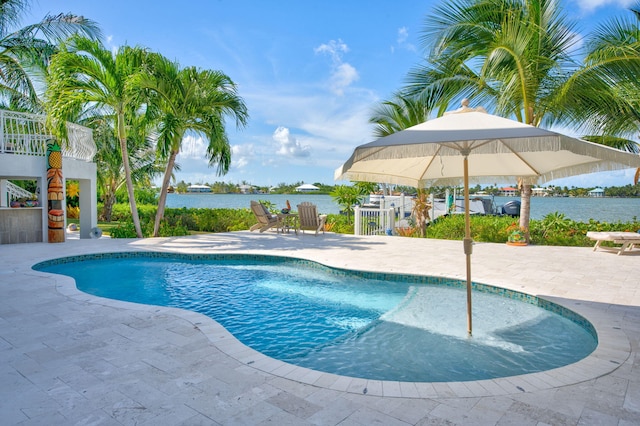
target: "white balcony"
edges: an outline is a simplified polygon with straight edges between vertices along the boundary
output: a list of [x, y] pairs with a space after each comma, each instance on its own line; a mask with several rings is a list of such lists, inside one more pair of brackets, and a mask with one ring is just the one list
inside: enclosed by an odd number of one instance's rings
[[[46, 143], [55, 138], [46, 127], [46, 116], [19, 112], [0, 110], [0, 153], [24, 155], [46, 156]], [[72, 123], [67, 123], [68, 138], [60, 144], [62, 149], [63, 157], [84, 161], [92, 161], [96, 151], [96, 146], [93, 140], [91, 129]]]

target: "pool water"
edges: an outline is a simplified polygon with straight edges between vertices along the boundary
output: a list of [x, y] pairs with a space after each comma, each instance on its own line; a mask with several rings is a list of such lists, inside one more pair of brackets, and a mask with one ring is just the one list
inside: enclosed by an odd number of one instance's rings
[[430, 281], [409, 276], [379, 275], [382, 279], [367, 278], [358, 272], [340, 271], [308, 262], [280, 258], [258, 259], [254, 256], [191, 260], [179, 257], [105, 257], [101, 258], [69, 262], [49, 262], [33, 267], [39, 270], [72, 276], [80, 290], [97, 296], [152, 305], [177, 307], [202, 313], [216, 320], [244, 344], [268, 356], [293, 364], [325, 372], [368, 379], [425, 382], [464, 381], [502, 377], [548, 370], [578, 361], [592, 352], [597, 344], [594, 333], [582, 324], [533, 304], [485, 292], [473, 291], [474, 335], [468, 338], [466, 330], [466, 293], [461, 282], [434, 280], [438, 284], [423, 284]]

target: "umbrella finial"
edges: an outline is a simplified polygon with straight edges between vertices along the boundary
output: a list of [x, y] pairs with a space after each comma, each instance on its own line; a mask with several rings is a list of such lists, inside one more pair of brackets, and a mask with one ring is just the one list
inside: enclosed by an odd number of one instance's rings
[[461, 102], [461, 107], [456, 110], [452, 111], [445, 112], [444, 115], [445, 115], [470, 112], [481, 112], [486, 113], [487, 111], [482, 107], [481, 106], [474, 108], [469, 107], [469, 100], [468, 98], [464, 98]]

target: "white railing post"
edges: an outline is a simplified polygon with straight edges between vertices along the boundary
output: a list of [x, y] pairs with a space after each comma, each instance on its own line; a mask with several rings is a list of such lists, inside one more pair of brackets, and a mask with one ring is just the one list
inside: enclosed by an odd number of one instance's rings
[[362, 221], [361, 214], [361, 209], [359, 205], [354, 206], [354, 235], [361, 235], [361, 225]]
[[5, 139], [4, 135], [5, 135], [4, 129], [5, 125], [5, 117], [4, 110], [0, 110], [0, 153], [6, 152], [5, 151]]
[[391, 207], [391, 208], [387, 209], [386, 213], [384, 216], [385, 220], [384, 221], [384, 231], [386, 235], [393, 235], [395, 226], [395, 208]]
[[10, 203], [10, 197], [9, 193], [8, 186], [9, 181], [5, 179], [0, 179], [0, 207], [9, 207]]

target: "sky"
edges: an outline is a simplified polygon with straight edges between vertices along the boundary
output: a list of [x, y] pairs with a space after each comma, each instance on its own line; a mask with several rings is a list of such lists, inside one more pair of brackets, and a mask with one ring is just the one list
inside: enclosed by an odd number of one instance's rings
[[[182, 170], [175, 173], [176, 181], [198, 184], [220, 182], [266, 186], [298, 183], [346, 184], [333, 181], [334, 170], [347, 160], [356, 146], [374, 140], [373, 127], [368, 120], [374, 108], [382, 101], [390, 99], [404, 85], [407, 73], [422, 61], [421, 33], [426, 15], [442, 0], [358, 1], [331, 0], [315, 1], [293, 0], [186, 0], [181, 2], [162, 0], [36, 0], [31, 7], [30, 16], [23, 24], [40, 21], [46, 14], [73, 13], [95, 20], [102, 29], [105, 45], [114, 50], [123, 45], [146, 47], [176, 61], [183, 67], [189, 66], [222, 71], [236, 83], [249, 112], [248, 126], [237, 130], [233, 121], [226, 125], [232, 152], [231, 168], [225, 176], [217, 176], [215, 167], [208, 167], [203, 140], [192, 136], [186, 138], [177, 160]], [[627, 17], [634, 0], [560, 0], [567, 14], [576, 21], [581, 35], [611, 17]], [[631, 185], [634, 171], [628, 170], [579, 176], [550, 182], [562, 186], [596, 187]]]

